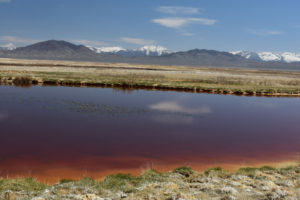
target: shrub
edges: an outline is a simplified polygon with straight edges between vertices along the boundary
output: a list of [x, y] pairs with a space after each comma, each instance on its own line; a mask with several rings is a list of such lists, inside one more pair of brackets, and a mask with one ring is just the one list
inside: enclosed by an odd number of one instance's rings
[[217, 168], [210, 168], [208, 169], [203, 173], [207, 176], [223, 176], [229, 174], [220, 167], [215, 167]]
[[32, 83], [32, 79], [29, 77], [17, 77], [13, 79], [13, 81], [14, 85], [19, 86], [30, 86]]
[[23, 179], [0, 179], [0, 191], [10, 190], [15, 191], [23, 191], [21, 190], [30, 191], [40, 191], [44, 190], [47, 186], [44, 184], [40, 183], [33, 178], [27, 178]]
[[189, 167], [185, 166], [177, 168], [176, 169], [172, 171], [175, 173], [177, 173], [182, 175], [186, 177], [188, 177], [195, 172], [194, 171], [194, 170]]
[[62, 179], [61, 181], [60, 179], [60, 184], [68, 183], [73, 182], [75, 182], [73, 180], [69, 179]]
[[102, 184], [104, 188], [120, 190], [126, 191], [130, 191], [134, 185], [135, 186], [138, 185], [141, 181], [141, 177], [137, 177], [133, 176], [130, 174], [118, 174], [114, 175], [111, 175], [106, 177]]

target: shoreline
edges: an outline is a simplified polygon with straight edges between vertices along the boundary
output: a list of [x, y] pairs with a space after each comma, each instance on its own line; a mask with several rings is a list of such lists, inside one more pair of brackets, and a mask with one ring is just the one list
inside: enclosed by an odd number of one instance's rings
[[91, 178], [85, 177], [80, 180], [64, 179], [53, 185], [46, 184], [39, 182], [32, 178], [14, 179], [6, 179], [0, 178], [0, 197], [10, 200], [13, 199], [56, 199], [67, 198], [92, 200], [93, 199], [191, 199], [282, 199], [297, 199], [300, 194], [300, 165], [295, 165], [278, 168], [263, 166], [258, 168], [254, 167], [247, 167], [241, 168], [234, 172], [226, 171], [219, 167], [209, 168], [202, 172], [196, 171], [192, 168], [183, 166], [167, 172], [159, 172], [152, 169], [145, 170], [140, 175], [136, 176], [129, 174], [121, 174], [119, 173], [107, 176], [101, 180], [96, 180]]
[[[140, 167], [130, 168], [94, 169], [83, 169], [59, 166], [50, 166], [49, 168], [45, 168], [42, 166], [31, 166], [31, 171], [28, 164], [28, 172], [19, 170], [13, 166], [11, 168], [11, 173], [4, 174], [4, 173], [0, 174], [0, 181], [2, 177], [3, 178], [11, 179], [28, 178], [30, 177], [35, 179], [40, 183], [52, 185], [57, 183], [61, 180], [65, 179], [69, 179], [78, 181], [85, 177], [89, 177], [95, 180], [99, 181], [103, 180], [108, 176], [112, 174], [130, 174], [134, 176], [139, 176], [143, 174], [146, 170], [152, 169], [160, 173], [167, 173], [181, 166], [186, 166], [183, 164], [165, 164], [167, 163], [153, 164], [148, 165], [141, 165]], [[253, 161], [246, 164], [231, 163], [221, 163], [217, 164], [207, 163], [190, 163], [185, 165], [191, 167], [194, 170], [200, 173], [204, 173], [207, 169], [220, 167], [230, 173], [236, 173], [242, 168], [260, 168], [264, 166], [267, 166], [278, 169], [283, 168], [299, 165], [299, 161], [293, 160], [283, 160], [281, 161], [257, 162]]]
[[88, 88], [108, 88], [127, 91], [141, 90], [158, 91], [166, 91], [183, 92], [205, 94], [229, 95], [239, 96], [256, 97], [279, 97], [277, 98], [292, 97], [296, 98], [300, 97], [300, 93], [270, 93], [266, 92], [244, 91], [230, 91], [217, 89], [203, 88], [179, 88], [167, 86], [160, 86], [152, 85], [154, 86], [140, 85], [134, 85], [122, 84], [114, 83], [116, 84], [108, 83], [79, 83], [59, 81], [55, 82], [49, 81], [41, 81], [35, 82], [35, 80], [31, 80], [35, 83], [23, 84], [14, 84], [12, 80], [5, 80], [4, 82], [0, 82], [0, 86], [8, 86], [25, 87], [23, 88], [38, 86], [50, 87], [51, 86], [71, 87]]

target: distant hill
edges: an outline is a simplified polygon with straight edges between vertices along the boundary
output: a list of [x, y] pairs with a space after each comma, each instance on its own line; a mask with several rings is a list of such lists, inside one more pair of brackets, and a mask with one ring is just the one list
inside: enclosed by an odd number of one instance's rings
[[[254, 59], [249, 59], [249, 56], [241, 55], [237, 53], [235, 54], [227, 52], [222, 52], [213, 50], [197, 49], [186, 51], [170, 53], [164, 49], [151, 47], [140, 49], [145, 54], [137, 54], [133, 56], [125, 56], [107, 52], [105, 53], [98, 53], [90, 48], [82, 45], [76, 45], [65, 41], [49, 40], [24, 47], [20, 47], [12, 50], [0, 50], [0, 57], [12, 58], [35, 59], [71, 60], [78, 61], [119, 62], [142, 64], [171, 65], [199, 66], [212, 67], [220, 67], [251, 68], [262, 68], [283, 69], [300, 70], [300, 63], [267, 62], [260, 59], [256, 59], [255, 55], [250, 55]], [[156, 53], [160, 51], [166, 53]]]

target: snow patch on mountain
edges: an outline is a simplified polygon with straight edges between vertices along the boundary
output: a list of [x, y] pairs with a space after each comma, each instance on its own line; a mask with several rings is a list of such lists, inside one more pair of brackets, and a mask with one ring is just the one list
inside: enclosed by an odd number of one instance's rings
[[238, 55], [243, 57], [247, 59], [256, 60], [261, 60], [260, 56], [256, 53], [255, 52], [243, 51], [236, 51], [232, 52], [229, 52], [234, 55]]
[[123, 56], [127, 57], [146, 56], [159, 56], [171, 53], [167, 48], [160, 46], [151, 45], [147, 46], [144, 46], [140, 48], [136, 49], [126, 49], [118, 46], [112, 47], [96, 47], [86, 46], [97, 53], [110, 54], [114, 54]]
[[16, 46], [12, 43], [11, 43], [4, 45], [0, 46], [0, 49], [3, 50], [12, 50], [16, 49]]
[[121, 47], [116, 46], [114, 47], [96, 47], [86, 46], [90, 49], [96, 52], [97, 53], [115, 53], [120, 51], [124, 51], [127, 50]]
[[163, 55], [164, 54], [170, 53], [170, 52], [167, 48], [160, 46], [151, 45], [149, 46], [144, 46], [137, 50], [137, 51], [141, 51], [146, 53], [146, 55], [157, 54], [159, 56]]
[[259, 56], [262, 60], [267, 61], [282, 61], [282, 56], [280, 54], [269, 52], [261, 52], [257, 54], [259, 55]]
[[290, 63], [293, 62], [300, 62], [300, 53], [294, 53], [286, 52], [282, 54], [282, 56], [286, 62]]

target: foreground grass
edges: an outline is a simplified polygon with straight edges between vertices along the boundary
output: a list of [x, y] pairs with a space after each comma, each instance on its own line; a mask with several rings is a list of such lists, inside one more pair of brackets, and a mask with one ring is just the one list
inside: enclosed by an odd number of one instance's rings
[[172, 172], [160, 173], [150, 169], [139, 176], [133, 176], [129, 174], [122, 174], [110, 175], [101, 181], [97, 181], [90, 178], [85, 178], [79, 181], [67, 180], [61, 180], [61, 182], [54, 185], [46, 185], [38, 182], [32, 178], [20, 179], [0, 179], [0, 199], [78, 199], [221, 199], [290, 199], [300, 199], [300, 166], [295, 166], [284, 168], [273, 168], [268, 166], [260, 168], [241, 168], [235, 173], [231, 173], [219, 168], [212, 168], [207, 170], [203, 173], [198, 172], [188, 167], [181, 167], [174, 170]]
[[300, 96], [300, 72], [261, 70], [239, 69], [222, 69], [187, 67], [139, 65], [82, 62], [50, 61], [35, 61], [7, 59], [0, 59], [0, 83], [5, 84], [11, 84], [24, 86], [33, 84], [52, 85], [81, 86], [120, 87], [132, 89], [138, 88], [153, 89], [180, 90], [195, 92], [202, 92], [243, 95], [293, 96]]

